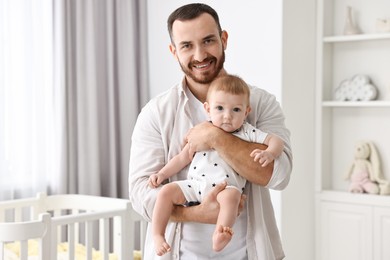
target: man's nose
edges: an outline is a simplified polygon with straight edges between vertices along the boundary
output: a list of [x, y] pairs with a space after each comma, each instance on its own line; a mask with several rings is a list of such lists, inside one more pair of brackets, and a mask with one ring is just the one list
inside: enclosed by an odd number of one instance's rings
[[207, 54], [203, 46], [199, 46], [197, 47], [196, 47], [194, 55], [194, 60], [199, 61], [197, 62], [201, 62], [205, 60], [207, 56]]

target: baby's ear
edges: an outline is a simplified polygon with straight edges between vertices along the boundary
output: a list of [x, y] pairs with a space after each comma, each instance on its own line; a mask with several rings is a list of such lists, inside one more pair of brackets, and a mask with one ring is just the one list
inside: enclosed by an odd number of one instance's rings
[[210, 111], [210, 106], [208, 102], [206, 102], [208, 101], [204, 102], [203, 106], [204, 105], [205, 112], [206, 111], [209, 115]]
[[251, 112], [251, 108], [249, 105], [246, 110], [245, 116], [246, 116]]

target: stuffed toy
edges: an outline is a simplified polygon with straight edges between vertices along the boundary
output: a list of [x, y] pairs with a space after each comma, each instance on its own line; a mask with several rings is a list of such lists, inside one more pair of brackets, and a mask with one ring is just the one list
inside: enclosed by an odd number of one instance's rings
[[355, 158], [347, 174], [346, 179], [350, 180], [349, 191], [355, 193], [364, 193], [386, 195], [390, 194], [390, 183], [384, 179], [383, 174], [381, 170], [380, 161], [378, 153], [373, 143], [369, 141], [358, 141], [355, 146]]

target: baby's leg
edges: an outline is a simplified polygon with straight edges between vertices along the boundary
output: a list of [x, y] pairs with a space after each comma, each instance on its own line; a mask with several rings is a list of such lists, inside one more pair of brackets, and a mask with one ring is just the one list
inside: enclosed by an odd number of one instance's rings
[[152, 221], [152, 229], [153, 233], [154, 243], [156, 254], [160, 256], [170, 251], [171, 250], [170, 245], [166, 242], [165, 237], [165, 230], [172, 212], [174, 205], [185, 204], [185, 198], [179, 186], [175, 183], [169, 183], [164, 185], [159, 192], [153, 212]]
[[213, 236], [213, 251], [221, 251], [230, 241], [233, 235], [233, 231], [232, 228], [234, 224], [237, 217], [238, 211], [238, 206], [240, 202], [241, 193], [238, 189], [232, 188], [227, 187], [226, 189], [220, 192], [217, 196], [217, 200], [220, 205], [220, 209], [215, 230]]

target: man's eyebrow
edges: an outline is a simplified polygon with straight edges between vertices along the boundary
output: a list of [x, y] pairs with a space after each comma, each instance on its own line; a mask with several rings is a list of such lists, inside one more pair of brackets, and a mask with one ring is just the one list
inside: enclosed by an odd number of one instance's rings
[[[210, 35], [205, 36], [207, 37], [202, 38], [202, 41], [208, 40], [218, 37], [214, 34], [210, 34]], [[190, 44], [193, 42], [191, 41], [183, 41], [179, 43], [179, 46]]]
[[216, 38], [216, 35], [215, 34], [211, 34], [203, 38], [203, 40], [208, 40], [214, 38]]
[[192, 42], [190, 41], [181, 41], [183, 42], [179, 42], [179, 44], [180, 46], [189, 44]]

